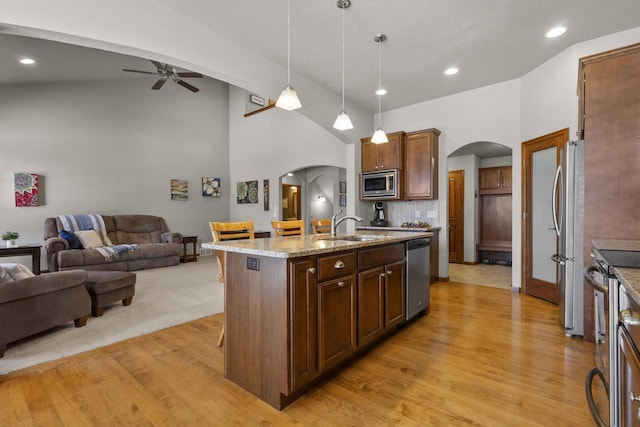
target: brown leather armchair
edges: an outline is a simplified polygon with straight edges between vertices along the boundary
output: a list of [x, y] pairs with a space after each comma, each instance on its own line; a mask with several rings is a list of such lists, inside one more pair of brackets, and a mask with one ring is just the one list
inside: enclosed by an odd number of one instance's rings
[[91, 312], [91, 299], [85, 285], [87, 272], [83, 270], [68, 270], [70, 271], [48, 273], [13, 281], [0, 283], [0, 357], [2, 357], [8, 343], [74, 320], [76, 327], [84, 326]]

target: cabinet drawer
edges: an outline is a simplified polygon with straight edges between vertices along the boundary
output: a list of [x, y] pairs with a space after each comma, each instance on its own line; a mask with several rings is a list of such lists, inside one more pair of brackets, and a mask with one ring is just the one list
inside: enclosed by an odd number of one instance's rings
[[357, 260], [355, 252], [345, 252], [328, 256], [323, 256], [318, 258], [318, 281], [323, 281], [354, 274], [357, 266]]
[[392, 263], [403, 260], [405, 257], [405, 243], [399, 243], [393, 245], [371, 248], [373, 249], [363, 249], [358, 251], [359, 259], [359, 268], [360, 270]]

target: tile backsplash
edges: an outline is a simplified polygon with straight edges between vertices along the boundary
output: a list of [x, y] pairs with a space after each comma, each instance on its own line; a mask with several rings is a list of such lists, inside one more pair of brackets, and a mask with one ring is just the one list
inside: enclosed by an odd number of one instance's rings
[[[385, 214], [390, 226], [400, 226], [403, 222], [414, 221], [421, 221], [426, 222], [432, 226], [439, 226], [438, 209], [438, 200], [415, 200], [413, 201], [402, 201], [384, 202], [385, 206]], [[436, 218], [428, 218], [428, 211], [435, 212]], [[373, 215], [372, 204], [369, 210], [368, 219], [372, 219]], [[419, 217], [416, 217], [416, 212], [419, 212]]]

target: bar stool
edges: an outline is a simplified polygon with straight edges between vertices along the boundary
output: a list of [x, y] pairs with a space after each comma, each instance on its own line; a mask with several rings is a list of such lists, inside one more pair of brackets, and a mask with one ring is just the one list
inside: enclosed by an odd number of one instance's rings
[[300, 235], [304, 235], [304, 220], [299, 220], [277, 221], [271, 221], [274, 232], [275, 237], [283, 236]]

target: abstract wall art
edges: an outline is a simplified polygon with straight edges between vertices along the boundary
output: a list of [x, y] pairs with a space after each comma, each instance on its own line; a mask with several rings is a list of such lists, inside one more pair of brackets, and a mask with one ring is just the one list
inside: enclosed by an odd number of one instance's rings
[[15, 203], [16, 207], [35, 207], [39, 206], [39, 202], [38, 175], [30, 173], [14, 173], [15, 199]]
[[172, 179], [171, 182], [171, 200], [182, 201], [188, 201], [188, 180]]
[[257, 179], [252, 181], [237, 182], [237, 203], [239, 204], [258, 203], [258, 183]]
[[270, 180], [267, 179], [263, 180], [263, 197], [264, 211], [269, 211], [269, 181]]

